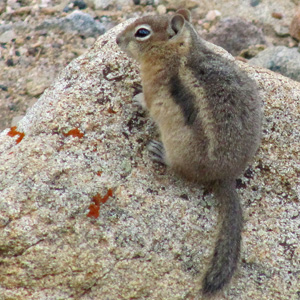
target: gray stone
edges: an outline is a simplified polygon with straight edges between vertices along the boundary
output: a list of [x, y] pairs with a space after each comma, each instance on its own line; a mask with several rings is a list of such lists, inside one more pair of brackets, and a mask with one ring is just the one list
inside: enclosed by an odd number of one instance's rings
[[[150, 161], [146, 148], [147, 142], [157, 136], [153, 122], [132, 103], [132, 93], [141, 84], [137, 65], [118, 48], [115, 42], [116, 36], [131, 20], [102, 35], [89, 51], [70, 63], [19, 123], [15, 137], [9, 128], [0, 134], [0, 295], [5, 299], [39, 300], [50, 299], [84, 300], [91, 299], [149, 299], [153, 300], [198, 299], [201, 286], [201, 278], [214, 245], [217, 219], [216, 204], [212, 195], [203, 192], [201, 187], [184, 181]], [[300, 84], [276, 73], [237, 62], [257, 83], [265, 105], [265, 116], [262, 145], [251, 165], [251, 178], [242, 176], [244, 188], [239, 189], [245, 212], [244, 219], [242, 257], [239, 270], [228, 288], [217, 297], [221, 300], [233, 299], [271, 300], [275, 297], [282, 300], [296, 299], [299, 291], [300, 232], [299, 199], [299, 130]], [[107, 200], [100, 204], [99, 218], [87, 216], [95, 205], [93, 197], [97, 195]], [[221, 48], [208, 43], [209, 47], [230, 59], [234, 59]], [[20, 142], [21, 133], [26, 134]]]
[[277, 36], [281, 37], [285, 37], [289, 36], [290, 32], [289, 34], [289, 27], [287, 26], [282, 25], [278, 24], [274, 26], [274, 29]]
[[260, 52], [256, 57], [255, 57], [248, 61], [251, 65], [260, 66], [279, 73], [290, 78], [294, 80], [300, 81], [300, 54], [298, 48], [288, 48], [284, 46], [278, 46], [274, 47], [268, 48]]
[[37, 27], [37, 30], [44, 29], [57, 29], [65, 31], [67, 33], [76, 33], [85, 37], [91, 37], [91, 36], [95, 37], [100, 35], [105, 32], [105, 28], [103, 24], [96, 20], [90, 15], [80, 11], [76, 10], [66, 17], [59, 19], [53, 18], [45, 21]]
[[241, 18], [236, 17], [234, 18], [226, 18], [219, 21], [214, 29], [205, 36], [206, 40], [211, 42], [226, 49], [231, 54], [236, 56], [243, 50], [253, 45], [262, 44], [266, 44], [266, 41], [261, 29], [249, 22]]
[[75, 11], [72, 13], [64, 19], [62, 20], [61, 24], [61, 28], [66, 31], [76, 31], [81, 35], [88, 37], [92, 36], [96, 36], [104, 33], [105, 29], [103, 25], [98, 21], [94, 20], [92, 16], [86, 13], [84, 13], [80, 11]]
[[251, 6], [254, 7], [260, 4], [261, 0], [251, 0], [249, 1]]

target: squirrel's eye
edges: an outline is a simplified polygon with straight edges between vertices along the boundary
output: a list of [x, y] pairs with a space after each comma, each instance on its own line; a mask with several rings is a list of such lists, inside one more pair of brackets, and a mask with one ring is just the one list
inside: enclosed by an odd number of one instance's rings
[[144, 38], [146, 37], [151, 33], [150, 30], [149, 30], [145, 28], [141, 28], [137, 30], [135, 34], [135, 37], [140, 38]]

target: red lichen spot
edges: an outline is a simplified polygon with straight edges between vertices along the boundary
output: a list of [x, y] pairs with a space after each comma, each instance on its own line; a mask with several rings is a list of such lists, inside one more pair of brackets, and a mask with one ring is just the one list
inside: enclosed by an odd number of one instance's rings
[[70, 136], [70, 135], [74, 137], [82, 138], [84, 135], [84, 133], [80, 132], [81, 131], [77, 128], [73, 129], [72, 129], [67, 133], [63, 133], [65, 137], [66, 136]]
[[103, 197], [102, 198], [100, 194], [96, 194], [93, 198], [92, 201], [95, 203], [92, 203], [89, 207], [89, 212], [86, 217], [97, 218], [99, 217], [100, 204], [102, 203], [103, 205], [108, 199], [110, 197], [114, 194], [113, 193], [112, 189], [108, 189], [108, 190], [105, 196]]
[[99, 176], [101, 176], [103, 172], [102, 171], [98, 171], [97, 174]]
[[17, 131], [16, 129], [17, 127], [15, 126], [13, 127], [11, 127], [11, 128], [7, 135], [11, 137], [13, 137], [17, 135], [19, 135], [19, 136], [16, 141], [17, 144], [20, 143], [23, 138], [24, 138], [25, 134], [25, 133]]
[[111, 107], [109, 109], [108, 107], [108, 112], [112, 114], [116, 114], [118, 112], [114, 111]]

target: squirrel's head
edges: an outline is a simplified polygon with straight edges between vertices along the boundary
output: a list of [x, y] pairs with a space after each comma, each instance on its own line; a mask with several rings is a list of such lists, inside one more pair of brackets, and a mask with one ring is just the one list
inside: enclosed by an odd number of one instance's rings
[[117, 37], [116, 41], [120, 48], [132, 57], [139, 61], [144, 55], [154, 51], [157, 52], [161, 51], [162, 52], [176, 49], [176, 44], [182, 46], [187, 37], [184, 33], [185, 23], [190, 22], [191, 18], [190, 11], [183, 9], [179, 9], [173, 17], [165, 16], [146, 16], [138, 19], [123, 30]]

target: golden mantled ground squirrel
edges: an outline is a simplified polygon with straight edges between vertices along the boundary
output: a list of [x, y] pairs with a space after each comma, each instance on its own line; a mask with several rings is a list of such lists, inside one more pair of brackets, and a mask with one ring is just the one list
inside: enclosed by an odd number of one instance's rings
[[181, 8], [174, 16], [147, 16], [137, 20], [117, 36], [117, 44], [128, 54], [139, 62], [143, 86], [144, 104], [159, 127], [162, 143], [152, 142], [150, 149], [155, 159], [167, 165], [188, 179], [212, 187], [215, 196], [220, 203], [221, 225], [211, 262], [204, 277], [202, 290], [203, 294], [209, 296], [217, 293], [229, 282], [236, 268], [239, 257], [242, 225], [242, 211], [238, 194], [235, 190], [235, 180], [243, 171], [259, 146], [261, 131], [261, 103], [255, 82], [232, 61], [224, 58], [209, 49], [190, 23], [190, 12]]

